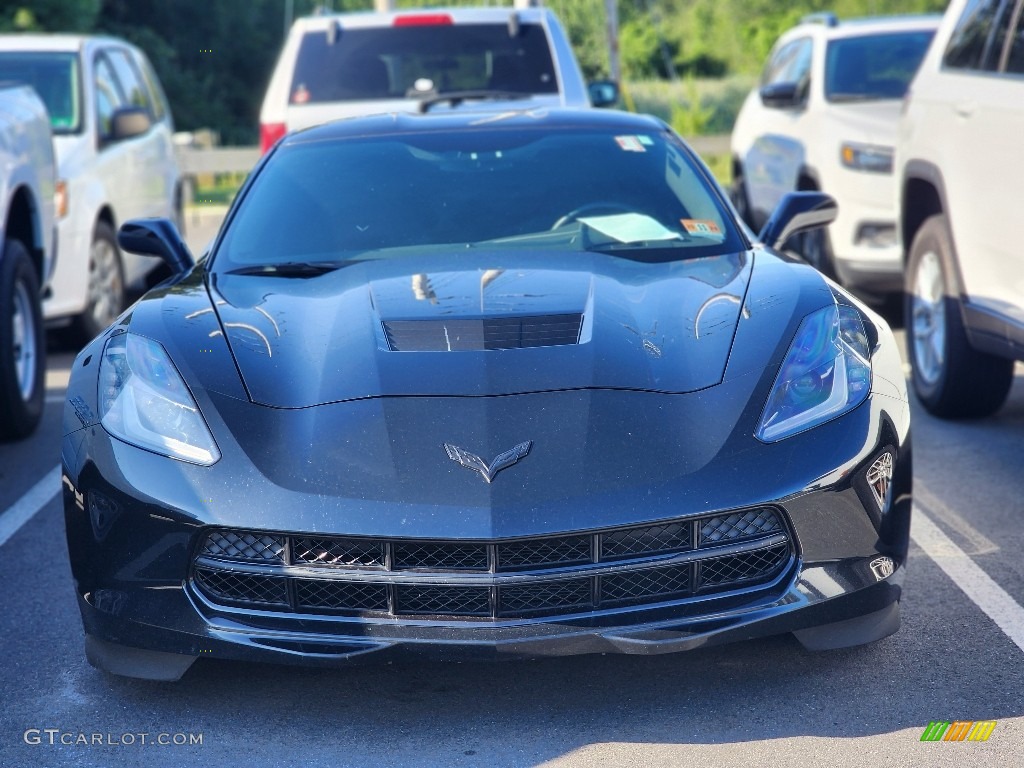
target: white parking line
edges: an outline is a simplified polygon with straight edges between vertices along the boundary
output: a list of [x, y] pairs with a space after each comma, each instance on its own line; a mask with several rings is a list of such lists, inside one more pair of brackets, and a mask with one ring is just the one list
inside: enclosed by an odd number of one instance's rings
[[919, 504], [915, 504], [912, 520], [911, 536], [915, 543], [948, 575], [955, 585], [999, 627], [1020, 649], [1024, 652], [1024, 609], [941, 530], [921, 508]]
[[60, 490], [61, 474], [61, 468], [59, 464], [52, 469], [14, 504], [0, 515], [0, 547], [42, 508], [53, 499]]

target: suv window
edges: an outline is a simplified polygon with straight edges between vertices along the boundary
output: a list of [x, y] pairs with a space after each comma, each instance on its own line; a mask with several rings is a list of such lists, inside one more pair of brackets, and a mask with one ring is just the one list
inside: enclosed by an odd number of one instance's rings
[[965, 7], [951, 37], [943, 59], [944, 66], [956, 69], [995, 71], [999, 63], [998, 59], [1007, 30], [1014, 3], [1007, 0], [970, 0]]
[[53, 134], [67, 134], [79, 132], [82, 128], [80, 98], [81, 92], [78, 58], [75, 53], [10, 52], [0, 53], [0, 81], [7, 80], [29, 84], [34, 88], [46, 106], [50, 117]]
[[902, 98], [922, 59], [933, 36], [932, 31], [915, 31], [836, 39], [830, 42], [826, 50], [825, 75], [825, 95], [827, 100], [835, 102]]
[[1002, 56], [1000, 71], [1013, 74], [1024, 74], [1024, 3], [1018, 3], [1014, 16], [1014, 32], [1008, 41]]
[[772, 54], [762, 74], [761, 86], [770, 85], [778, 83], [801, 83], [808, 80], [811, 63], [812, 42], [810, 38], [801, 38], [787, 43]]
[[153, 117], [155, 121], [160, 121], [164, 120], [169, 111], [165, 101], [165, 96], [159, 84], [159, 80], [153, 71], [151, 65], [144, 57], [141, 61], [141, 71], [147, 87], [151, 104]]
[[109, 49], [107, 53], [128, 104], [135, 107], [142, 107], [153, 113], [148, 93], [142, 81], [134, 64], [131, 60], [127, 52], [121, 49]]
[[510, 37], [507, 25], [487, 24], [458, 24], [340, 29], [332, 44], [323, 30], [304, 34], [296, 63], [289, 100], [292, 104], [371, 99], [405, 98], [409, 89], [444, 91], [493, 89], [534, 94], [559, 92], [544, 28], [535, 24], [520, 25], [518, 36]]
[[113, 114], [119, 107], [126, 106], [112, 66], [104, 55], [97, 56], [94, 69], [98, 134], [101, 140], [110, 136], [112, 129]]

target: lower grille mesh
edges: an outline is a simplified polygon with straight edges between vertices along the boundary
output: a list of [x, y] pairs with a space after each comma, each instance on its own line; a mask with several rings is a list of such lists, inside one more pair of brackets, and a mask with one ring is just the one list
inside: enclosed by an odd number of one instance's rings
[[285, 609], [303, 613], [510, 618], [561, 614], [615, 607], [644, 605], [765, 584], [778, 578], [793, 560], [793, 546], [779, 512], [769, 507], [653, 525], [581, 534], [496, 542], [404, 541], [215, 530], [207, 534], [198, 552], [193, 582], [198, 590], [215, 603]]

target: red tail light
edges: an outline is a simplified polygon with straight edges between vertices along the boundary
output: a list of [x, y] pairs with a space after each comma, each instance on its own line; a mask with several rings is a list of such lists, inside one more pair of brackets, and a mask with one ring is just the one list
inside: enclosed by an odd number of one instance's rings
[[454, 23], [452, 17], [447, 14], [415, 14], [398, 16], [393, 20], [393, 26], [417, 26], [440, 25], [451, 25]]
[[260, 144], [261, 154], [265, 153], [271, 149], [286, 133], [286, 125], [283, 123], [261, 123], [260, 128]]

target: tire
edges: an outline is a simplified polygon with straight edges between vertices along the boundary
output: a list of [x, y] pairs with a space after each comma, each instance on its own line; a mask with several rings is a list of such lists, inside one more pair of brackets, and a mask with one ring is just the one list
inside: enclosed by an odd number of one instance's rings
[[953, 246], [945, 216], [940, 214], [928, 218], [915, 235], [910, 251], [906, 273], [904, 315], [909, 360], [912, 367], [912, 386], [919, 400], [930, 413], [941, 418], [979, 418], [991, 415], [1004, 403], [1012, 383], [1014, 360], [979, 352], [970, 345], [964, 326], [959, 290], [953, 270]]
[[739, 216], [752, 230], [756, 231], [744, 177], [740, 174], [736, 174], [729, 188], [728, 193], [731, 201]]
[[111, 324], [125, 307], [125, 290], [121, 257], [113, 229], [104, 221], [97, 221], [90, 250], [86, 309], [73, 321], [72, 329], [74, 340], [81, 345], [88, 343]]
[[4, 242], [3, 252], [0, 256], [0, 440], [20, 439], [27, 436], [35, 430], [41, 418], [44, 401], [46, 352], [38, 276], [25, 246], [18, 240], [9, 239]]

